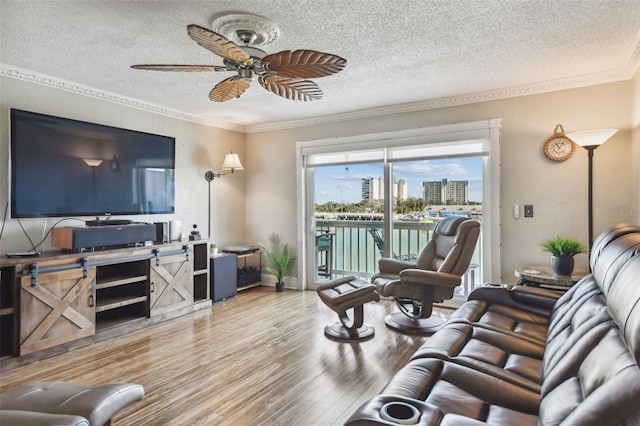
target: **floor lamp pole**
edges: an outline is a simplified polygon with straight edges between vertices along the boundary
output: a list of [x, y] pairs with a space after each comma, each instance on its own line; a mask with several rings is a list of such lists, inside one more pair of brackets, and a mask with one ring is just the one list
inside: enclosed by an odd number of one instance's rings
[[211, 181], [208, 181], [208, 234], [207, 234], [210, 239], [211, 237]]
[[593, 159], [594, 151], [599, 145], [594, 145], [592, 146], [585, 146], [584, 148], [588, 150], [588, 212], [589, 246], [589, 250], [590, 252], [593, 242]]

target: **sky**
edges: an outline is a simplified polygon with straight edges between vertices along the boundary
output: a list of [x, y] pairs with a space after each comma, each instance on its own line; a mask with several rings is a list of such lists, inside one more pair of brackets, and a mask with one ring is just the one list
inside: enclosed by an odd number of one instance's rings
[[[408, 197], [422, 198], [422, 182], [445, 179], [454, 180], [469, 180], [469, 201], [482, 201], [482, 157], [463, 157], [432, 160], [412, 161], [394, 163], [393, 170], [394, 177], [397, 181], [402, 178], [408, 182]], [[315, 203], [322, 204], [331, 201], [342, 203], [355, 203], [361, 201], [361, 179], [368, 177], [383, 177], [383, 163], [367, 163], [362, 164], [316, 167], [315, 172]]]

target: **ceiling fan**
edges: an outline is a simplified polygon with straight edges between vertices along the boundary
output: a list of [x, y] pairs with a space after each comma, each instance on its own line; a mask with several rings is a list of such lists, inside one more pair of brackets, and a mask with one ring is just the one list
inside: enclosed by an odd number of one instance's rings
[[232, 71], [238, 73], [218, 83], [208, 95], [213, 102], [222, 102], [237, 98], [248, 89], [254, 76], [258, 77], [259, 84], [268, 91], [288, 99], [306, 101], [322, 99], [323, 93], [316, 83], [308, 79], [329, 76], [342, 70], [346, 65], [346, 60], [336, 55], [309, 50], [283, 51], [273, 54], [268, 54], [262, 50], [251, 45], [258, 35], [254, 31], [247, 29], [238, 29], [235, 35], [245, 45], [238, 45], [224, 36], [198, 25], [192, 24], [187, 27], [187, 34], [201, 46], [223, 58], [224, 66], [212, 65], [167, 65], [153, 64], [131, 65], [135, 69], [163, 71], [206, 72]]

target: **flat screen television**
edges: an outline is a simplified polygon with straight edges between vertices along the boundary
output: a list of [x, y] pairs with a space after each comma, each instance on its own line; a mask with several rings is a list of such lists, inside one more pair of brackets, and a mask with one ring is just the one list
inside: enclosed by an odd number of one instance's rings
[[11, 214], [12, 218], [168, 214], [175, 212], [175, 138], [85, 122], [15, 109], [10, 109], [11, 164], [10, 171]]

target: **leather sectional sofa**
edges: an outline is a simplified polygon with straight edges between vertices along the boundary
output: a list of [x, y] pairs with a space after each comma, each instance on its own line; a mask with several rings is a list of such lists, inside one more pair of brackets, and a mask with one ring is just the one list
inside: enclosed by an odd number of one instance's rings
[[640, 227], [619, 225], [601, 234], [593, 244], [590, 260], [591, 273], [563, 294], [532, 287], [486, 285], [473, 292], [466, 303], [456, 310], [442, 328], [430, 337], [377, 396], [360, 407], [347, 421], [346, 425], [392, 425], [396, 424], [449, 425], [633, 425], [640, 425], [640, 247]]

